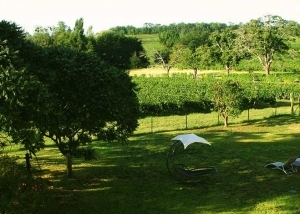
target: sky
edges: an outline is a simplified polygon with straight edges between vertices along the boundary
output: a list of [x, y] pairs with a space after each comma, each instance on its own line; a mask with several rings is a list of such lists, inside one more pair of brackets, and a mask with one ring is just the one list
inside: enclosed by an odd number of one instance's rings
[[158, 24], [165, 25], [181, 23], [209, 23], [214, 22], [230, 24], [231, 23], [247, 23], [252, 19], [256, 19], [268, 15], [277, 15], [287, 20], [292, 20], [300, 23], [300, 0], [0, 0], [0, 20], [12, 21], [19, 25], [28, 33], [33, 34], [35, 28], [39, 26], [44, 27], [57, 26], [58, 21], [62, 21], [73, 30], [76, 19], [83, 18], [85, 30], [92, 25], [94, 34], [117, 26], [128, 26], [141, 27], [146, 23]]

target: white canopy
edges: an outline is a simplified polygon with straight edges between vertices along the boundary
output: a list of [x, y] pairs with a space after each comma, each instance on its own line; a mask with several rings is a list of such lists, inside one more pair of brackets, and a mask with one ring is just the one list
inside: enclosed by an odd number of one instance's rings
[[206, 144], [211, 145], [210, 143], [203, 138], [196, 135], [192, 133], [193, 134], [187, 134], [179, 135], [173, 138], [172, 140], [175, 141], [181, 141], [183, 143], [184, 147], [184, 149], [186, 149], [188, 145], [192, 144], [193, 143], [202, 143]]

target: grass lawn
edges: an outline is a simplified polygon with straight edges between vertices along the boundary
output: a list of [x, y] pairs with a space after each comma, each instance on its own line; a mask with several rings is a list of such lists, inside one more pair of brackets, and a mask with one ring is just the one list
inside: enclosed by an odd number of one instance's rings
[[[49, 213], [87, 214], [91, 213], [116, 214], [148, 214], [161, 213], [165, 214], [232, 213], [300, 213], [300, 192], [299, 173], [285, 175], [282, 171], [267, 169], [263, 167], [268, 163], [278, 161], [286, 161], [289, 156], [298, 155], [300, 146], [299, 133], [300, 128], [299, 117], [286, 114], [273, 116], [270, 109], [260, 110], [259, 115], [249, 121], [242, 119], [233, 121], [227, 129], [213, 121], [211, 125], [199, 125], [191, 124], [187, 130], [178, 127], [150, 132], [149, 127], [144, 125], [147, 118], [140, 120], [140, 127], [130, 139], [128, 145], [120, 145], [119, 143], [93, 142], [97, 153], [97, 159], [90, 161], [79, 159], [74, 159], [74, 177], [70, 179], [66, 178], [65, 161], [56, 148], [49, 143], [46, 148], [38, 153], [38, 159], [41, 168], [40, 172], [35, 158], [32, 159], [33, 170], [36, 175], [48, 180], [50, 191], [60, 196], [60, 200], [55, 204], [49, 204]], [[217, 168], [218, 174], [203, 175], [201, 183], [191, 184], [181, 184], [175, 181], [168, 173], [165, 162], [168, 149], [172, 144], [171, 139], [177, 134], [194, 133], [208, 140], [212, 145], [207, 147], [200, 144], [192, 144], [184, 161], [190, 161], [191, 165], [211, 165]], [[5, 148], [4, 152], [20, 156], [23, 163], [25, 151], [20, 150], [15, 146]], [[189, 116], [191, 121], [210, 121], [199, 114]], [[166, 118], [156, 118], [156, 128], [165, 122]], [[194, 156], [189, 155], [192, 148]], [[215, 122], [215, 115], [211, 116]], [[173, 122], [169, 122], [171, 127]]]

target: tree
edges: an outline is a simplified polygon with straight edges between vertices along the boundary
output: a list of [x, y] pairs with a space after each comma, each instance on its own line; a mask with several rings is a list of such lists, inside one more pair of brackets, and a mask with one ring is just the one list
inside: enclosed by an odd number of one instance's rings
[[143, 47], [141, 41], [134, 37], [126, 37], [125, 35], [111, 31], [106, 31], [96, 35], [94, 49], [95, 53], [104, 61], [122, 70], [126, 70], [130, 68], [131, 64], [130, 58], [136, 53], [146, 67], [148, 64], [148, 60], [143, 53], [145, 52]]
[[[37, 127], [43, 135], [53, 140], [63, 155], [70, 160], [79, 145], [90, 143], [93, 136], [98, 136], [99, 139], [110, 141], [117, 140], [123, 142], [133, 133], [137, 126], [138, 112], [138, 101], [135, 92], [135, 84], [131, 82], [129, 75], [99, 60], [97, 56], [91, 53], [82, 52], [62, 47], [55, 47], [46, 50], [47, 54], [43, 59], [44, 69], [34, 73], [43, 84], [47, 90], [47, 97], [48, 103], [44, 112], [39, 121], [35, 121]], [[72, 173], [72, 164], [69, 160], [68, 171], [70, 176]]]
[[38, 150], [43, 147], [43, 140], [41, 135], [37, 132], [36, 127], [33, 121], [39, 119], [39, 108], [41, 103], [47, 103], [44, 89], [36, 77], [30, 74], [27, 68], [29, 58], [35, 58], [31, 55], [29, 42], [25, 38], [25, 34], [23, 30], [14, 23], [3, 21], [0, 24], [0, 104], [0, 129], [12, 138], [13, 142], [23, 144], [25, 148], [34, 153]]
[[200, 65], [201, 59], [199, 55], [197, 53], [186, 46], [182, 45], [175, 45], [172, 52], [171, 57], [172, 60], [178, 68], [183, 69], [193, 69], [194, 71], [194, 78], [198, 77], [197, 76], [197, 72]]
[[267, 76], [270, 74], [270, 68], [276, 54], [281, 54], [286, 52], [289, 48], [287, 44], [288, 34], [289, 30], [285, 29], [288, 27], [288, 22], [280, 17], [278, 16], [267, 15], [261, 18], [255, 20], [251, 20], [250, 22], [240, 26], [238, 33], [239, 43], [240, 48], [245, 51], [250, 53], [253, 56], [257, 57], [260, 63], [263, 67]]
[[82, 18], [81, 18], [77, 20], [76, 20], [74, 29], [73, 30], [70, 37], [70, 41], [71, 47], [78, 50], [79, 51], [86, 51], [87, 47], [87, 39], [84, 33], [84, 27], [83, 29], [84, 22]]
[[177, 42], [178, 44], [179, 38], [179, 33], [173, 30], [169, 30], [162, 32], [158, 34], [159, 42], [164, 46], [169, 49], [173, 47]]
[[195, 51], [199, 46], [203, 46], [205, 45], [210, 46], [209, 34], [210, 36], [211, 32], [207, 29], [205, 30], [201, 29], [198, 30], [194, 30], [187, 33], [184, 33], [186, 32], [180, 34], [180, 41], [179, 43], [184, 45], [188, 47], [190, 50]]
[[208, 99], [211, 100], [213, 104], [215, 109], [224, 120], [224, 126], [227, 127], [228, 125], [228, 117], [231, 116], [236, 117], [241, 114], [244, 108], [244, 101], [243, 90], [239, 83], [239, 82], [232, 80], [219, 80], [219, 81], [212, 83], [209, 87], [207, 95]]
[[200, 46], [194, 50], [192, 50], [188, 47], [183, 45], [175, 45], [172, 52], [171, 56], [171, 60], [175, 63], [178, 68], [183, 69], [193, 69], [194, 71], [194, 78], [198, 77], [197, 76], [198, 69], [200, 69], [205, 68], [213, 63], [213, 53], [211, 48], [207, 46]]
[[15, 68], [19, 68], [22, 66], [23, 62], [21, 57], [20, 56], [20, 51], [24, 50], [25, 46], [25, 37], [26, 37], [23, 29], [15, 23], [2, 20], [0, 23], [0, 49], [1, 53], [0, 60], [0, 64], [4, 67], [10, 66], [12, 63], [17, 67]]
[[172, 60], [171, 59], [170, 57], [171, 53], [172, 52], [165, 48], [161, 50], [154, 50], [154, 63], [160, 65], [161, 67], [167, 71], [167, 75], [169, 76], [170, 69], [176, 64], [176, 61]]
[[[138, 126], [137, 120], [139, 111], [138, 100], [135, 92], [136, 88], [129, 75], [102, 61], [94, 54], [59, 46], [47, 47], [37, 46], [25, 39], [24, 34], [15, 24], [0, 23], [0, 57], [1, 61], [0, 68], [0, 128], [12, 138], [13, 142], [24, 144], [25, 148], [34, 153], [44, 146], [44, 136], [52, 139], [60, 151], [68, 159], [68, 174], [72, 175], [72, 168], [71, 159], [78, 146], [91, 142], [91, 137], [97, 137], [102, 140], [112, 141], [116, 140], [125, 142]], [[13, 41], [9, 40], [9, 35], [16, 35]]]
[[222, 32], [216, 32], [212, 33], [210, 38], [211, 38], [213, 46], [212, 45], [212, 50], [215, 52], [213, 60], [225, 66], [226, 71], [228, 76], [230, 70], [233, 65], [237, 65], [243, 58], [243, 56], [239, 50], [237, 45], [236, 42], [237, 35], [234, 28], [231, 25], [231, 27], [224, 28]]
[[43, 47], [48, 47], [52, 46], [54, 42], [53, 43], [53, 38], [50, 33], [51, 31], [51, 29], [49, 28], [37, 27], [35, 30], [35, 32], [30, 38], [32, 42]]

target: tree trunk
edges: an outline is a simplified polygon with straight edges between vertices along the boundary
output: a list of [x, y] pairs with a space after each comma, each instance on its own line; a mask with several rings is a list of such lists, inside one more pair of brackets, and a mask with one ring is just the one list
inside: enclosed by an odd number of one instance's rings
[[228, 116], [223, 116], [224, 118], [224, 127], [228, 127]]
[[271, 64], [269, 61], [267, 64], [266, 62], [265, 69], [265, 74], [268, 76], [270, 73], [270, 68]]
[[194, 79], [198, 78], [197, 77], [197, 68], [194, 68]]
[[72, 172], [72, 157], [69, 152], [66, 156], [66, 159], [67, 163], [66, 161], [67, 169], [67, 175], [68, 177], [72, 177], [73, 173]]
[[165, 68], [167, 72], [168, 77], [169, 75], [169, 73], [171, 68], [172, 67], [168, 66]]
[[228, 76], [230, 71], [230, 66], [228, 65], [225, 66], [226, 70]]

